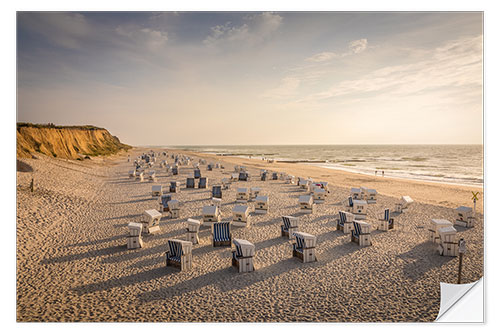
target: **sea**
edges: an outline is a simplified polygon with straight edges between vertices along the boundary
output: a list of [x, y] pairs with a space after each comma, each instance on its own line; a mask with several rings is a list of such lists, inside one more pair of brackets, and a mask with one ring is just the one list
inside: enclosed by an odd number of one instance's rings
[[330, 169], [342, 170], [356, 173], [381, 176], [383, 171], [385, 177], [391, 177], [475, 186], [483, 187], [483, 145], [250, 145], [246, 146], [240, 145], [216, 145], [212, 146], [170, 146], [173, 148], [225, 156], [235, 156], [256, 159], [269, 159], [291, 163], [304, 163]]

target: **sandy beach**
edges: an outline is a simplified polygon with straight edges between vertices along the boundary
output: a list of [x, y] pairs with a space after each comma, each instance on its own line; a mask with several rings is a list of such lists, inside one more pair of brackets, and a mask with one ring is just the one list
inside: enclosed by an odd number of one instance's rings
[[[36, 159], [22, 157], [26, 172], [17, 172], [17, 321], [51, 321], [268, 322], [313, 321], [325, 322], [416, 321], [433, 321], [439, 312], [440, 294], [439, 282], [457, 283], [458, 257], [440, 257], [435, 245], [427, 241], [427, 227], [431, 218], [454, 220], [454, 208], [461, 205], [471, 206], [471, 191], [480, 191], [477, 207], [478, 221], [473, 229], [455, 227], [467, 242], [462, 281], [469, 284], [483, 276], [483, 190], [479, 188], [362, 175], [301, 164], [271, 163], [255, 158], [250, 159], [176, 151], [194, 157], [222, 163], [226, 168], [209, 171], [201, 165], [201, 175], [208, 178], [209, 189], [186, 189], [186, 178], [193, 175], [193, 166], [181, 166], [178, 176], [166, 176], [165, 169], [159, 167], [160, 156], [153, 169], [157, 172], [157, 183], [128, 178], [133, 159], [149, 149], [135, 148], [127, 153], [81, 161], [62, 160], [38, 154]], [[165, 266], [165, 253], [169, 238], [185, 238], [186, 219], [200, 219], [202, 207], [210, 204], [210, 188], [232, 173], [235, 165], [246, 165], [252, 177], [251, 181], [233, 183], [230, 189], [223, 192], [222, 215], [225, 221], [230, 220], [238, 187], [261, 187], [261, 193], [270, 197], [270, 212], [265, 215], [252, 215], [250, 228], [233, 227], [233, 238], [244, 238], [256, 245], [255, 272], [239, 274], [231, 265], [231, 248], [212, 247], [210, 229], [202, 226], [200, 232], [200, 244], [193, 246], [193, 268], [187, 271]], [[350, 236], [336, 230], [335, 217], [350, 193], [350, 187], [372, 187], [379, 192], [377, 203], [368, 206], [368, 219], [386, 208], [392, 208], [403, 194], [411, 196], [416, 202], [396, 220], [396, 231], [372, 231], [372, 246], [362, 248], [350, 241]], [[181, 192], [172, 195], [181, 202], [180, 219], [169, 219], [165, 213], [160, 223], [161, 233], [144, 237], [144, 247], [136, 250], [126, 250], [127, 223], [139, 221], [144, 210], [159, 208], [158, 198], [151, 198], [152, 184], [166, 185], [173, 180], [181, 181]], [[315, 214], [305, 215], [299, 213], [298, 197], [304, 191], [281, 180], [260, 181], [259, 170], [265, 169], [329, 182], [330, 192], [324, 204], [318, 204]], [[317, 263], [303, 263], [292, 257], [292, 241], [280, 236], [281, 215], [300, 216], [300, 230], [317, 236]], [[35, 191], [30, 193], [29, 184], [34, 176]]]

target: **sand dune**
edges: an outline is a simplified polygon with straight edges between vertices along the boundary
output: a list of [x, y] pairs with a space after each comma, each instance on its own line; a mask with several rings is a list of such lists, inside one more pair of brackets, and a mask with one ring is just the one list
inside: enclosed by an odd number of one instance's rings
[[[222, 212], [224, 220], [230, 219], [237, 187], [260, 187], [270, 198], [270, 212], [266, 215], [253, 215], [250, 228], [233, 228], [233, 237], [247, 239], [256, 245], [255, 272], [239, 274], [231, 267], [230, 248], [212, 248], [209, 228], [201, 227], [200, 244], [193, 247], [193, 270], [181, 272], [165, 265], [166, 239], [184, 237], [186, 218], [201, 218], [201, 207], [210, 203], [209, 189], [185, 189], [186, 176], [192, 176], [192, 167], [181, 167], [179, 176], [165, 177], [165, 170], [157, 167], [158, 183], [166, 185], [170, 180], [180, 180], [182, 191], [173, 196], [182, 203], [180, 219], [161, 218], [161, 233], [144, 237], [145, 248], [137, 250], [126, 250], [127, 222], [138, 221], [144, 209], [158, 208], [158, 199], [151, 199], [151, 183], [130, 180], [127, 173], [131, 166], [124, 153], [115, 157], [90, 161], [64, 161], [39, 155], [39, 159], [22, 159], [34, 172], [17, 172], [17, 321], [24, 321], [258, 321], [433, 321], [439, 310], [439, 282], [456, 283], [457, 258], [439, 256], [434, 245], [426, 242], [426, 227], [430, 218], [454, 219], [453, 207], [464, 204], [470, 205], [470, 188], [358, 175], [295, 164], [269, 164], [259, 160], [247, 160], [234, 157], [205, 157], [209, 161], [221, 160], [227, 169], [201, 172], [209, 178], [209, 185], [218, 183], [232, 171], [235, 163], [251, 166], [252, 181], [235, 183], [223, 196]], [[386, 232], [376, 231], [372, 233], [373, 246], [362, 248], [350, 242], [350, 237], [335, 230], [334, 216], [349, 193], [349, 187], [362, 185], [376, 188], [380, 194], [377, 204], [369, 206], [369, 217], [386, 207], [393, 207], [400, 195], [409, 195], [417, 201], [398, 219], [397, 230]], [[300, 215], [297, 201], [301, 191], [295, 186], [279, 181], [260, 181], [256, 177], [261, 166], [271, 170], [283, 170], [298, 176], [310, 176], [317, 180], [329, 180], [331, 193], [324, 204], [318, 205], [315, 215]], [[301, 230], [318, 236], [317, 262], [305, 264], [292, 257], [292, 242], [280, 237], [280, 215], [300, 216]], [[483, 215], [473, 229], [457, 228], [460, 236], [467, 240], [468, 250], [464, 258], [463, 283], [475, 281], [483, 275]], [[28, 191], [32, 175], [35, 179], [35, 193]], [[135, 149], [130, 155], [135, 156], [146, 150]]]

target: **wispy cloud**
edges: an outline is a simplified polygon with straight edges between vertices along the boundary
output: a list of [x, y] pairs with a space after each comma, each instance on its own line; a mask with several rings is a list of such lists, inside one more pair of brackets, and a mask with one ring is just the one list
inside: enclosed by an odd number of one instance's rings
[[271, 13], [261, 13], [244, 17], [245, 24], [236, 26], [231, 22], [227, 22], [222, 25], [217, 25], [211, 28], [210, 34], [204, 39], [203, 43], [208, 46], [213, 47], [221, 45], [225, 45], [234, 43], [243, 42], [247, 45], [254, 45], [270, 37], [270, 35], [278, 29], [282, 22], [282, 18], [280, 15]]
[[306, 59], [306, 61], [311, 62], [324, 62], [336, 58], [345, 57], [353, 54], [357, 54], [362, 52], [366, 50], [368, 46], [368, 42], [367, 39], [360, 39], [358, 40], [354, 40], [350, 42], [348, 47], [348, 51], [343, 52], [339, 53], [331, 52], [327, 51], [318, 53]]
[[294, 95], [299, 87], [301, 82], [299, 78], [293, 77], [284, 77], [280, 82], [279, 86], [268, 91], [260, 97], [267, 98], [287, 98]]

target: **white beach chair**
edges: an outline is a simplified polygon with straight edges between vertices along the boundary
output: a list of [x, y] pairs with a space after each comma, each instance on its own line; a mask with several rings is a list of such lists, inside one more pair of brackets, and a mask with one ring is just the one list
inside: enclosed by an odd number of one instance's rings
[[248, 206], [242, 205], [237, 205], [233, 208], [232, 213], [232, 221], [233, 225], [237, 226], [246, 227], [250, 224], [250, 210]]
[[314, 189], [313, 196], [314, 203], [324, 203], [326, 198], [326, 190], [322, 189], [324, 188], [317, 187]]
[[457, 230], [452, 226], [448, 226], [446, 227], [440, 228], [438, 232], [439, 236], [438, 253], [443, 256], [458, 256], [458, 242], [456, 238]]
[[475, 221], [475, 217], [474, 217], [472, 208], [463, 206], [459, 206], [459, 207], [455, 209], [456, 217], [455, 221], [455, 225], [457, 225], [463, 227], [470, 228], [474, 226]]
[[259, 187], [254, 187], [250, 188], [249, 200], [250, 199], [255, 199], [260, 194], [261, 190]]
[[168, 239], [168, 249], [166, 253], [166, 266], [173, 266], [179, 268], [181, 271], [191, 269], [192, 267], [192, 248], [193, 244], [191, 242], [175, 239]]
[[236, 202], [243, 203], [247, 202], [249, 199], [249, 192], [247, 188], [237, 188], [236, 198]]
[[387, 231], [391, 230], [389, 229], [394, 229], [395, 224], [394, 222], [394, 218], [392, 218], [390, 213], [390, 209], [385, 209], [383, 213], [379, 216], [378, 220], [379, 220], [378, 230]]
[[364, 200], [352, 200], [353, 204], [352, 208], [352, 212], [355, 216], [356, 219], [365, 219], [367, 214], [367, 202]]
[[304, 213], [309, 213], [311, 214], [315, 212], [315, 204], [313, 201], [313, 196], [309, 195], [303, 195], [299, 196], [299, 201], [300, 211]]
[[400, 202], [396, 204], [396, 212], [401, 213], [405, 212], [413, 202], [414, 202], [412, 198], [408, 196], [402, 196]]
[[364, 189], [364, 197], [368, 204], [375, 204], [377, 199], [377, 191], [374, 189]]
[[187, 223], [187, 241], [189, 241], [193, 244], [198, 244], [199, 242], [199, 231], [201, 223], [200, 221], [194, 219], [188, 218]]
[[159, 196], [161, 196], [163, 194], [162, 185], [153, 185], [152, 188], [152, 197]]
[[428, 235], [428, 241], [430, 241], [434, 243], [438, 243], [440, 242], [439, 233], [440, 228], [451, 227], [454, 225], [449, 221], [444, 219], [431, 219], [430, 223], [430, 227], [428, 230], [429, 234]]
[[298, 217], [288, 216], [281, 216], [283, 224], [282, 226], [281, 224], [281, 236], [283, 237], [287, 237], [290, 239], [294, 238], [293, 233], [298, 231], [299, 218]]
[[211, 205], [214, 206], [218, 207], [219, 211], [221, 210], [222, 203], [222, 199], [213, 197], [211, 200]]
[[365, 222], [353, 220], [353, 230], [351, 230], [351, 242], [355, 242], [356, 243], [360, 246], [368, 246], [372, 245], [371, 238], [371, 225]]
[[237, 173], [232, 173], [231, 176], [230, 180], [233, 182], [238, 180], [239, 176], [239, 174]]
[[148, 210], [144, 211], [143, 215], [142, 215], [143, 231], [148, 234], [152, 234], [156, 233], [160, 231], [159, 223], [162, 216], [162, 214], [156, 210], [154, 209], [150, 209], [152, 210]]
[[142, 234], [142, 229], [143, 227], [141, 223], [130, 222], [128, 225], [129, 234], [127, 238], [127, 249], [134, 249], [141, 248], [143, 247]]
[[169, 191], [172, 193], [176, 193], [180, 192], [180, 182], [178, 181], [171, 181], [170, 184]]
[[257, 196], [255, 199], [255, 205], [254, 212], [257, 214], [267, 214], [269, 209], [269, 200], [268, 196]]
[[203, 224], [208, 225], [210, 225], [221, 220], [221, 216], [220, 211], [218, 206], [205, 206], [202, 208]]
[[226, 178], [222, 178], [221, 183], [222, 181], [222, 189], [226, 190], [230, 188], [230, 179]]
[[160, 198], [160, 212], [167, 212], [169, 211], [168, 206], [168, 201], [172, 200], [172, 199], [171, 195], [167, 194], [163, 194]]
[[354, 214], [348, 212], [340, 211], [339, 210], [337, 221], [337, 230], [339, 230], [346, 234], [350, 233], [353, 229], [353, 223], [355, 218]]
[[360, 188], [351, 188], [351, 196], [353, 200], [362, 200], [363, 198], [362, 192]]
[[168, 205], [170, 214], [170, 218], [174, 219], [175, 218], [179, 218], [180, 216], [180, 202], [177, 200], [173, 199], [173, 200], [168, 201]]
[[235, 245], [235, 249], [232, 253], [232, 266], [237, 268], [239, 273], [246, 272], [250, 272], [254, 271], [253, 258], [255, 254], [255, 245], [246, 240], [240, 239], [234, 239], [233, 244]]
[[316, 242], [316, 236], [303, 232], [294, 232], [295, 239], [296, 241], [293, 245], [293, 257], [297, 257], [304, 263], [312, 262], [317, 261], [315, 252]]

